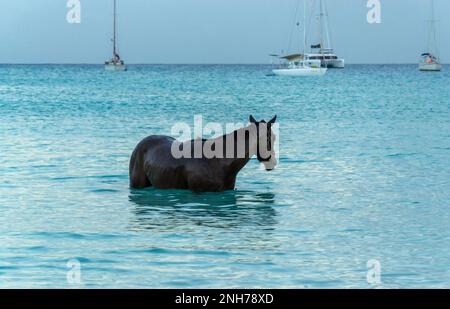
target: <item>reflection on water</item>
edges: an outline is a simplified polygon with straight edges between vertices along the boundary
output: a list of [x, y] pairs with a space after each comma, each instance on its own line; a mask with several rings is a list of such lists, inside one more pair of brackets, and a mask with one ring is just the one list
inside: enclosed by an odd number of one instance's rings
[[151, 188], [146, 190], [132, 190], [128, 198], [135, 206], [135, 219], [132, 225], [134, 229], [156, 229], [165, 231], [176, 229], [181, 229], [192, 226], [201, 226], [217, 228], [249, 227], [254, 226], [269, 230], [276, 224], [276, 212], [272, 206], [275, 202], [275, 195], [271, 193], [259, 193], [248, 191], [232, 191], [221, 193], [195, 193], [190, 191], [176, 190], [160, 190]]

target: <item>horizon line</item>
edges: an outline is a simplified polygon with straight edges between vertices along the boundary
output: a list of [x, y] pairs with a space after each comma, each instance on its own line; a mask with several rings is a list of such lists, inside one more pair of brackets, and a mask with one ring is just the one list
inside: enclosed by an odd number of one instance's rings
[[[213, 63], [214, 62], [208, 63], [200, 63], [196, 62], [192, 63], [180, 63], [176, 62], [172, 63], [164, 62], [159, 63], [126, 63], [126, 65], [136, 66], [139, 65], [261, 65], [274, 66], [278, 64], [266, 63], [219, 63], [221, 62]], [[103, 66], [104, 63], [91, 62], [81, 63], [83, 62], [75, 63], [53, 62], [14, 62], [6, 63], [0, 62], [0, 65], [94, 65]], [[362, 63], [346, 63], [346, 67], [348, 65], [414, 65], [420, 62], [406, 62], [402, 63], [398, 62], [392, 63], [366, 63], [360, 62]], [[450, 63], [441, 63], [444, 65], [449, 65]]]

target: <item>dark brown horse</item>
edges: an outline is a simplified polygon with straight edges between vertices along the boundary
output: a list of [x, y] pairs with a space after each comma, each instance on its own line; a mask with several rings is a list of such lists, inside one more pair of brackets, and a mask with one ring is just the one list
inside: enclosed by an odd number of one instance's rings
[[253, 156], [257, 156], [258, 160], [264, 164], [266, 170], [272, 170], [277, 163], [273, 144], [276, 138], [272, 131], [272, 126], [276, 120], [276, 116], [268, 122], [264, 121], [258, 122], [250, 115], [250, 125], [226, 135], [213, 139], [197, 139], [184, 142], [180, 142], [170, 137], [164, 136], [149, 136], [139, 143], [132, 154], [129, 169], [131, 188], [144, 188], [153, 186], [162, 189], [187, 189], [195, 191], [222, 191], [234, 189], [237, 175]]

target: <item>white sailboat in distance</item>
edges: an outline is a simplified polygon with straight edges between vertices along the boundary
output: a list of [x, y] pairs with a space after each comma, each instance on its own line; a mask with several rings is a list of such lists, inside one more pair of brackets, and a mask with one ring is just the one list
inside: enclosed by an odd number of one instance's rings
[[419, 71], [442, 71], [442, 65], [440, 62], [437, 49], [437, 42], [435, 24], [436, 23], [434, 11], [434, 0], [430, 0], [431, 11], [430, 15], [430, 19], [428, 22], [428, 36], [427, 51], [421, 54], [421, 60], [419, 64]]
[[306, 0], [304, 0], [304, 7], [303, 30], [303, 54], [298, 54], [300, 53], [278, 57], [287, 63], [276, 69], [272, 70], [273, 74], [281, 76], [321, 76], [326, 74], [328, 68], [323, 68], [321, 65], [321, 60], [307, 59], [305, 57], [305, 51], [307, 42], [306, 33]]
[[117, 0], [114, 0], [114, 7], [113, 28], [113, 56], [110, 60], [105, 62], [105, 70], [110, 71], [126, 71], [127, 67], [124, 62], [120, 57], [117, 48]]
[[273, 74], [281, 76], [321, 76], [326, 74], [327, 68], [321, 67], [321, 60], [305, 60], [303, 54], [294, 54], [290, 55], [279, 57], [287, 61], [287, 65], [281, 66], [278, 68], [273, 70]]

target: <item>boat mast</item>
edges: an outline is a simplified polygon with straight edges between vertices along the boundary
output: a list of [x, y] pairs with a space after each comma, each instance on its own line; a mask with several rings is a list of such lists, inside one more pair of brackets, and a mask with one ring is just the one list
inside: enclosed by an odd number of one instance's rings
[[324, 3], [324, 0], [319, 0], [319, 7], [320, 11], [319, 16], [319, 25], [320, 39], [321, 49], [326, 49], [331, 48], [328, 19], [328, 12], [326, 3]]
[[436, 22], [435, 17], [434, 4], [434, 0], [431, 0], [430, 3], [431, 8], [429, 24], [428, 42], [427, 45], [428, 52], [437, 54], [437, 44], [436, 33], [435, 24]]
[[329, 24], [328, 6], [326, 0], [324, 3], [324, 13], [325, 19], [326, 37], [326, 44], [327, 44], [326, 48], [332, 48], [330, 31]]
[[306, 48], [307, 44], [307, 40], [306, 19], [306, 8], [307, 10], [306, 1], [308, 0], [303, 0], [304, 4], [304, 8], [303, 25], [303, 42], [304, 40], [303, 49], [303, 58], [305, 58]]
[[319, 0], [319, 24], [320, 42], [320, 48], [323, 48], [323, 23], [322, 25], [323, 19], [323, 13], [322, 0]]
[[117, 5], [116, 0], [114, 0], [114, 10], [113, 27], [113, 55], [115, 58], [116, 54], [116, 11]]

